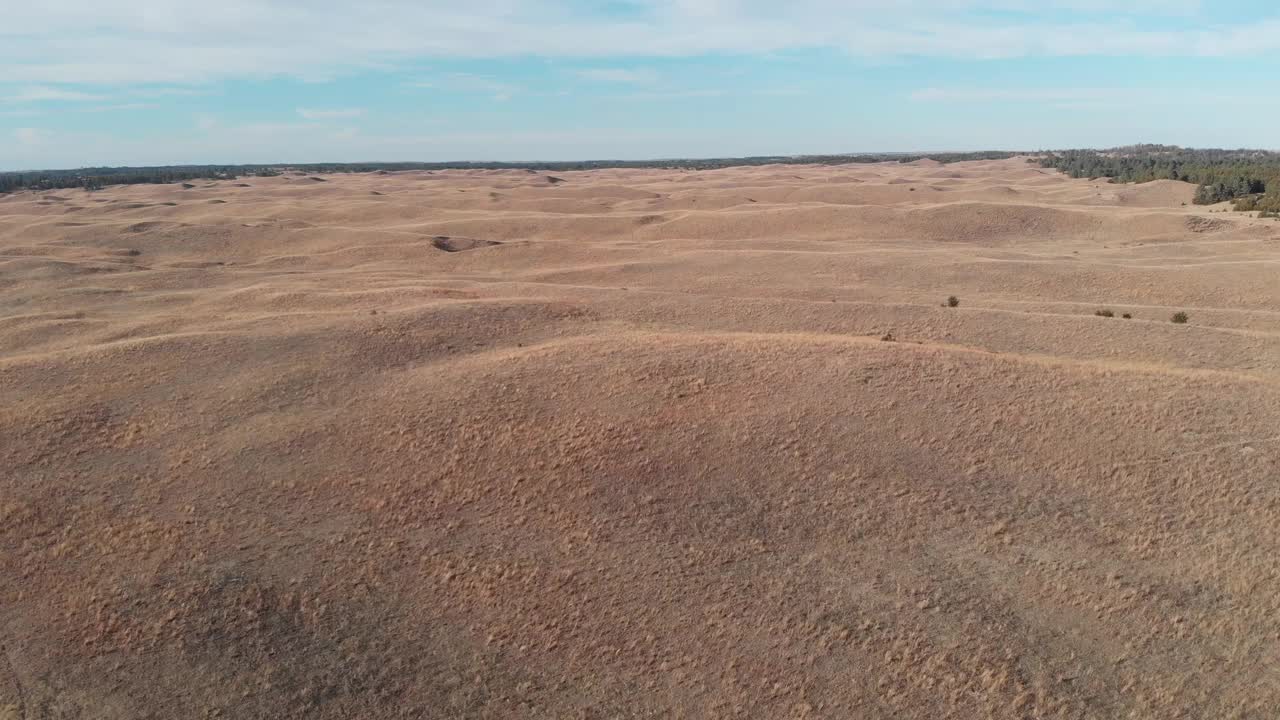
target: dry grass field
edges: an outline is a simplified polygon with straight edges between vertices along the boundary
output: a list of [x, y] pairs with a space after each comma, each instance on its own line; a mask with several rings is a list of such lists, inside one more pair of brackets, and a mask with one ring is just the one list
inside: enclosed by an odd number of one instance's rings
[[984, 162], [751, 167], [720, 170], [454, 171], [266, 178], [0, 195], [0, 719], [62, 718], [1271, 718], [1280, 704], [1280, 223], [1192, 205], [1193, 186], [1171, 181], [1125, 186], [1073, 179], [1018, 159]]

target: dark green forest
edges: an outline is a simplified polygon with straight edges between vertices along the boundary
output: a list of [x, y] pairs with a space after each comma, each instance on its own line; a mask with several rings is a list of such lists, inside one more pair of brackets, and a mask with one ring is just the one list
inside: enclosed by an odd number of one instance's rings
[[537, 171], [565, 171], [610, 168], [649, 168], [705, 170], [737, 166], [779, 163], [818, 164], [870, 163], [891, 161], [909, 162], [927, 157], [946, 163], [969, 160], [1006, 159], [1019, 153], [987, 152], [924, 154], [886, 153], [878, 154], [791, 156], [768, 156], [733, 158], [626, 161], [610, 160], [563, 162], [441, 162], [435, 163], [403, 162], [225, 165], [195, 165], [152, 167], [99, 167], [64, 170], [47, 170], [0, 173], [0, 194], [26, 189], [39, 190], [78, 188], [93, 190], [113, 184], [155, 184], [202, 180], [223, 180], [249, 176], [272, 176], [287, 172], [318, 173], [359, 173], [385, 171], [467, 169], [511, 169]]
[[1244, 149], [1191, 149], [1165, 145], [1136, 145], [1106, 150], [1070, 150], [1045, 153], [1040, 161], [1043, 166], [1058, 169], [1076, 178], [1109, 178], [1116, 182], [1146, 182], [1159, 179], [1171, 179], [1194, 183], [1200, 186], [1194, 199], [1196, 204], [1211, 204], [1231, 200], [1235, 209], [1241, 211], [1258, 211], [1267, 216], [1280, 216], [1280, 152]]

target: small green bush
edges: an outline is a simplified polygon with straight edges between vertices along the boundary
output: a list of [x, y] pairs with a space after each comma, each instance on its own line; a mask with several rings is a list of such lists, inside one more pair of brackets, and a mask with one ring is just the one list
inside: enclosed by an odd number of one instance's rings
[[1184, 312], [1180, 311], [1172, 315], [1171, 322], [1178, 324], [1184, 324], [1188, 322], [1189, 316]]
[[953, 295], [948, 297], [947, 302], [947, 306], [953, 308], [959, 306], [960, 302], [959, 298]]
[[1109, 318], [1114, 317], [1114, 312], [1109, 309], [1100, 309], [1094, 312], [1096, 316], [1105, 317]]

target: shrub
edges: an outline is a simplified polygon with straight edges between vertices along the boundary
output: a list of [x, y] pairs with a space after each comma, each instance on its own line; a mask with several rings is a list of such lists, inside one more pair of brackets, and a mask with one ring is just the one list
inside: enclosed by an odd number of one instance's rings
[[960, 302], [959, 298], [953, 295], [948, 297], [947, 302], [947, 306], [953, 308], [959, 306]]
[[1094, 312], [1096, 316], [1105, 317], [1109, 318], [1114, 317], [1114, 312], [1109, 309], [1100, 309]]
[[1125, 313], [1120, 316], [1124, 319], [1132, 319], [1132, 315], [1129, 313]]
[[1178, 324], [1184, 324], [1188, 322], [1189, 318], [1186, 312], [1179, 311], [1171, 316], [1171, 322]]

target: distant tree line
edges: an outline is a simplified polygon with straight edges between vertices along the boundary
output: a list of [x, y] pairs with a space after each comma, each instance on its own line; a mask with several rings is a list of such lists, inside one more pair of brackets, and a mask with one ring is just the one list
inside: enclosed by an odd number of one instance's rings
[[158, 184], [182, 182], [201, 179], [213, 180], [234, 179], [243, 175], [260, 174], [269, 168], [255, 168], [247, 166], [168, 166], [164, 167], [100, 167], [69, 170], [49, 170], [14, 172], [0, 172], [0, 194], [26, 189], [37, 190], [80, 188], [87, 190], [98, 190], [108, 185], [131, 184]]
[[1058, 169], [1076, 178], [1109, 178], [1116, 182], [1146, 182], [1159, 179], [1171, 179], [1199, 184], [1194, 203], [1211, 204], [1231, 200], [1236, 210], [1261, 212], [1265, 215], [1280, 215], [1280, 152], [1248, 149], [1192, 149], [1163, 145], [1135, 145], [1105, 150], [1071, 150], [1046, 153], [1039, 160], [1043, 166]]
[[971, 160], [1006, 159], [1020, 153], [988, 152], [915, 154], [893, 153], [842, 155], [764, 156], [738, 158], [649, 160], [641, 161], [610, 160], [567, 162], [458, 162], [324, 163], [302, 164], [198, 165], [151, 167], [102, 167], [14, 172], [0, 172], [0, 194], [24, 190], [43, 190], [77, 188], [92, 190], [115, 184], [158, 184], [205, 180], [225, 180], [248, 176], [272, 176], [291, 171], [309, 174], [324, 173], [353, 173], [464, 169], [510, 169], [536, 171], [565, 171], [610, 168], [643, 168], [708, 170], [738, 166], [780, 163], [830, 165], [850, 163], [907, 162], [929, 158], [945, 163]]

